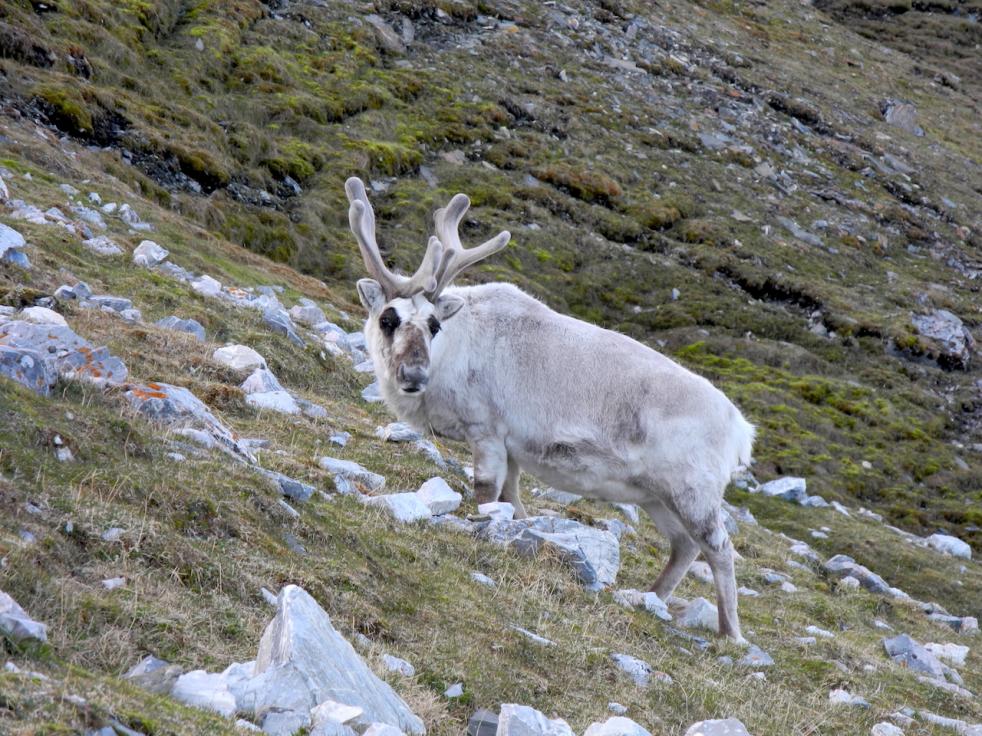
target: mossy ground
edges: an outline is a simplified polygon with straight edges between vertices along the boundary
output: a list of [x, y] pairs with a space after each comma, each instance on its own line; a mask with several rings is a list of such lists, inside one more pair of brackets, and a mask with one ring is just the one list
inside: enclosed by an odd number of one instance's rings
[[[578, 8], [617, 34], [633, 11], [684, 33], [679, 45], [624, 81], [574, 46], [550, 42], [548, 6], [422, 2], [378, 4], [415, 20], [418, 41], [403, 59], [389, 57], [346, 8], [304, 6], [304, 18], [275, 19], [260, 2], [60, 3], [57, 12], [37, 15], [26, 0], [0, 8], [0, 22], [21, 29], [54, 58], [25, 54], [21, 37], [1, 36], [2, 94], [28, 117], [2, 120], [12, 195], [42, 207], [66, 206], [61, 181], [136, 207], [178, 264], [238, 285], [280, 284], [286, 301], [311, 296], [349, 330], [361, 315], [351, 282], [363, 272], [347, 227], [342, 181], [355, 173], [387, 187], [374, 197], [381, 239], [395, 264], [409, 270], [422, 251], [432, 211], [462, 190], [474, 201], [463, 235], [471, 243], [507, 227], [515, 244], [470, 277], [513, 281], [557, 308], [646, 340], [719, 384], [759, 427], [757, 475], [803, 474], [813, 492], [883, 513], [892, 522], [921, 535], [942, 528], [980, 546], [981, 455], [970, 450], [974, 372], [950, 373], [887, 349], [921, 350], [908, 316], [929, 306], [954, 310], [979, 334], [978, 285], [947, 268], [939, 248], [951, 244], [977, 259], [980, 202], [971, 182], [981, 154], [973, 93], [934, 83], [909, 58], [862, 40], [800, 4], [685, 3], [664, 9], [628, 2]], [[4, 674], [0, 725], [15, 734], [72, 732], [110, 712], [146, 734], [222, 733], [227, 723], [127, 687], [115, 677], [148, 652], [194, 669], [251, 658], [270, 611], [257, 591], [296, 582], [311, 591], [346, 635], [359, 631], [417, 666], [417, 678], [395, 683], [436, 734], [460, 733], [472, 708], [521, 701], [566, 718], [580, 731], [617, 700], [654, 733], [675, 734], [696, 718], [736, 715], [756, 734], [859, 732], [904, 704], [980, 721], [979, 707], [922, 685], [884, 660], [875, 616], [923, 641], [955, 640], [917, 611], [788, 567], [785, 542], [761, 529], [742, 529], [739, 581], [765, 594], [740, 602], [746, 629], [778, 661], [763, 683], [715, 662], [727, 645], [689, 654], [664, 625], [584, 592], [554, 560], [526, 560], [447, 530], [395, 526], [349, 501], [314, 500], [289, 520], [266, 481], [220, 456], [194, 456], [183, 466], [166, 459], [170, 446], [115, 395], [67, 385], [45, 400], [5, 383], [0, 388], [0, 586], [52, 628], [49, 648], [13, 659], [54, 679], [43, 688]], [[373, 430], [390, 417], [357, 396], [365, 381], [346, 364], [268, 333], [257, 316], [196, 295], [175, 281], [87, 251], [60, 229], [4, 220], [26, 234], [33, 272], [0, 266], [2, 301], [19, 307], [78, 277], [100, 292], [131, 297], [148, 323], [174, 312], [204, 324], [210, 343], [69, 306], [63, 310], [75, 330], [124, 358], [133, 376], [187, 385], [242, 435], [269, 438], [262, 463], [329, 490], [318, 455], [346, 456], [386, 475], [391, 489], [413, 488], [438, 470], [410, 449], [379, 443]], [[847, 552], [917, 598], [936, 600], [960, 615], [980, 615], [980, 570], [914, 547], [876, 523], [735, 493], [769, 527], [809, 541], [824, 555]], [[234, 375], [208, 359], [224, 341], [258, 348], [287, 387], [328, 408], [329, 420], [283, 419], [245, 407]], [[665, 545], [646, 521], [624, 546], [619, 586], [647, 588], [666, 557]], [[714, 151], [700, 138], [738, 115], [753, 94], [763, 100], [760, 124], [781, 132], [778, 147], [758, 127], [737, 135], [744, 144]], [[879, 99], [903, 95], [917, 103], [930, 146], [880, 122]], [[626, 651], [671, 674], [676, 684], [637, 691], [609, 662], [610, 651]], [[775, 222], [780, 215], [809, 228], [824, 219], [823, 249], [800, 242]], [[865, 712], [830, 708], [827, 690], [845, 685], [874, 704]], [[800, 593], [789, 595], [761, 587], [760, 565], [790, 573]], [[911, 175], [869, 175], [864, 169], [888, 151], [913, 167]], [[478, 13], [515, 23], [485, 36], [478, 64], [466, 44], [483, 33]], [[805, 648], [793, 641], [809, 623], [839, 632], [836, 639]], [[48, 441], [54, 432], [66, 438], [78, 460], [58, 464]], [[520, 624], [558, 643], [544, 650], [522, 640], [508, 625]], [[273, 193], [273, 206], [249, 204], [230, 183]], [[964, 673], [968, 689], [982, 691], [982, 670], [974, 650]], [[465, 700], [447, 703], [440, 694], [453, 681], [465, 682]], [[471, 582], [469, 570], [481, 570], [500, 582], [493, 592]], [[130, 249], [142, 239], [113, 223], [111, 236]], [[354, 435], [343, 452], [326, 443], [334, 428]], [[63, 693], [87, 696], [96, 712], [80, 712]], [[836, 338], [820, 337], [809, 328], [814, 311]], [[109, 525], [127, 529], [119, 544], [98, 538]], [[100, 580], [125, 574], [127, 587], [107, 593]], [[791, 177], [777, 182], [756, 172], [765, 163]], [[709, 587], [687, 580], [681, 595], [710, 595]], [[588, 502], [583, 517], [611, 515], [611, 509]], [[303, 557], [289, 550], [287, 532], [308, 550]], [[301, 183], [299, 197], [284, 189], [286, 174]], [[46, 509], [41, 517], [25, 514], [27, 499]], [[826, 541], [807, 535], [823, 524], [832, 529]], [[38, 536], [33, 547], [19, 542], [21, 528]], [[466, 461], [465, 449], [450, 443], [442, 449]], [[815, 131], [792, 131], [790, 115]], [[31, 116], [55, 126], [38, 133]]]

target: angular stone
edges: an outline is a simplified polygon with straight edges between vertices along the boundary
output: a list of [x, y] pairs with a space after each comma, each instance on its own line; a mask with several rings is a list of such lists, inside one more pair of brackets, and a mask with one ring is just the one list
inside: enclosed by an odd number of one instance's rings
[[99, 255], [106, 256], [111, 256], [120, 254], [124, 251], [115, 241], [103, 235], [81, 241], [82, 245], [91, 251]]
[[948, 626], [955, 631], [961, 633], [972, 633], [979, 630], [977, 618], [971, 616], [961, 617], [936, 612], [928, 614], [928, 618], [934, 622], [943, 624]]
[[406, 660], [385, 653], [382, 658], [384, 666], [390, 671], [397, 673], [405, 677], [413, 677], [415, 674], [415, 668]]
[[423, 434], [408, 424], [401, 422], [393, 422], [378, 430], [376, 433], [383, 441], [394, 442], [414, 442], [422, 439]]
[[165, 260], [169, 255], [169, 251], [151, 240], [143, 240], [134, 250], [132, 255], [133, 263], [139, 266], [152, 267], [157, 265]]
[[775, 662], [771, 656], [765, 651], [756, 645], [750, 645], [743, 657], [738, 660], [737, 664], [740, 666], [757, 668], [773, 666]]
[[383, 399], [378, 381], [374, 381], [362, 391], [361, 395], [364, 401], [371, 403], [383, 402]]
[[388, 23], [384, 18], [376, 14], [370, 14], [364, 18], [371, 26], [382, 49], [391, 54], [400, 55], [406, 53], [406, 48], [400, 36]]
[[451, 488], [443, 478], [435, 477], [425, 481], [416, 493], [418, 497], [429, 509], [432, 515], [436, 516], [444, 514], [453, 513], [460, 505], [462, 501], [462, 496]]
[[170, 696], [187, 705], [214, 711], [226, 717], [232, 716], [236, 711], [236, 699], [229, 690], [226, 679], [222, 673], [208, 673], [202, 670], [196, 670], [184, 674], [176, 679]]
[[641, 609], [654, 614], [663, 621], [671, 621], [673, 617], [669, 611], [665, 602], [654, 592], [644, 592], [634, 589], [614, 590], [613, 597], [614, 601], [625, 608]]
[[165, 661], [153, 656], [147, 656], [125, 673], [122, 678], [133, 682], [143, 689], [155, 694], [169, 694], [177, 678], [183, 673], [183, 669], [178, 665], [172, 665]]
[[266, 368], [265, 359], [253, 349], [244, 345], [229, 345], [215, 350], [212, 357], [218, 363], [234, 370], [243, 371], [252, 371], [258, 368]]
[[924, 131], [917, 123], [917, 111], [915, 106], [911, 103], [893, 99], [888, 99], [881, 102], [880, 109], [885, 121], [889, 124], [902, 129], [916, 136], [921, 137], [925, 135]]
[[48, 371], [68, 380], [81, 380], [100, 386], [123, 383], [127, 377], [127, 369], [121, 360], [111, 355], [105, 347], [94, 348], [89, 342], [76, 334], [68, 326], [48, 325], [37, 325], [24, 321], [12, 321], [0, 324], [0, 345], [19, 351], [33, 351], [27, 354], [33, 358], [36, 354], [45, 362]]
[[615, 583], [620, 561], [618, 539], [609, 532], [587, 526], [570, 519], [542, 517], [533, 517], [523, 520], [524, 526], [509, 544], [523, 554], [534, 555], [544, 547], [551, 550], [572, 567], [580, 581], [590, 589], [598, 590]]
[[631, 678], [638, 687], [647, 687], [650, 683], [652, 672], [651, 666], [646, 662], [630, 655], [621, 653], [615, 653], [610, 656], [617, 667]]
[[0, 222], [0, 256], [3, 256], [8, 250], [15, 249], [20, 249], [26, 247], [26, 240], [20, 232]]
[[677, 617], [676, 622], [682, 627], [702, 629], [718, 632], [718, 608], [704, 598], [698, 597], [691, 601]]
[[873, 726], [870, 732], [870, 736], [904, 736], [903, 730], [893, 724], [884, 721], [878, 723]]
[[121, 312], [132, 308], [132, 301], [126, 298], [110, 295], [93, 295], [84, 300], [81, 306], [86, 307], [94, 307], [106, 309], [117, 312]]
[[884, 594], [890, 594], [890, 586], [880, 577], [864, 566], [858, 564], [850, 557], [840, 554], [831, 558], [824, 563], [825, 570], [840, 578], [850, 576], [858, 580], [862, 586], [873, 593]]
[[431, 515], [430, 509], [419, 498], [416, 493], [397, 493], [377, 496], [369, 496], [363, 497], [363, 502], [367, 505], [383, 508], [392, 518], [401, 523], [410, 523], [429, 519]]
[[32, 619], [20, 605], [8, 594], [0, 589], [0, 632], [15, 642], [33, 641], [42, 643], [47, 641], [46, 625]]
[[955, 537], [948, 535], [939, 533], [935, 533], [926, 538], [927, 544], [939, 552], [958, 558], [967, 559], [971, 559], [972, 555], [972, 549], [967, 543]]
[[383, 489], [386, 481], [384, 477], [372, 472], [355, 462], [325, 456], [318, 459], [318, 465], [323, 469], [336, 477], [341, 477], [351, 482], [361, 484], [371, 491], [377, 492]]
[[305, 502], [311, 498], [316, 489], [312, 486], [284, 475], [275, 471], [261, 470], [260, 472], [270, 478], [274, 483], [276, 487], [283, 495], [296, 501]]
[[494, 588], [498, 586], [493, 579], [483, 573], [476, 571], [472, 571], [470, 574], [471, 579], [480, 584], [490, 588]]
[[326, 321], [323, 311], [315, 305], [311, 304], [297, 305], [289, 309], [289, 315], [293, 321], [309, 327], [313, 327]]
[[498, 720], [497, 736], [576, 736], [565, 720], [560, 719], [548, 719], [540, 712], [530, 707], [516, 704], [502, 704]]
[[156, 326], [168, 329], [190, 333], [198, 340], [202, 342], [206, 341], [206, 334], [202, 325], [194, 319], [182, 319], [175, 316], [168, 316], [156, 322]]
[[776, 497], [790, 502], [800, 503], [807, 498], [806, 481], [804, 478], [794, 477], [784, 477], [762, 484], [759, 489], [759, 492], [768, 497]]
[[701, 721], [693, 724], [685, 731], [685, 736], [750, 736], [750, 735], [743, 723], [737, 719], [732, 718]]
[[949, 664], [960, 667], [965, 665], [966, 658], [970, 651], [969, 647], [952, 643], [925, 643], [923, 647], [933, 654], [939, 659], [949, 663]]
[[48, 395], [58, 379], [57, 373], [52, 367], [50, 362], [44, 360], [41, 354], [33, 350], [10, 347], [5, 345], [0, 345], [0, 375], [13, 380], [27, 387], [41, 395]]
[[882, 643], [889, 657], [900, 665], [915, 671], [924, 673], [934, 678], [943, 679], [945, 672], [944, 667], [937, 657], [918, 643], [907, 634], [902, 634], [895, 637], [882, 639]]
[[149, 419], [178, 433], [189, 430], [203, 431], [207, 442], [215, 444], [235, 458], [251, 463], [255, 463], [255, 458], [247, 446], [239, 441], [231, 431], [195, 396], [188, 389], [161, 383], [151, 383], [144, 385], [131, 385], [124, 395], [135, 409]]
[[530, 641], [541, 646], [554, 646], [555, 642], [539, 635], [527, 629], [515, 625], [511, 625], [510, 628], [523, 636]]
[[[351, 646], [334, 628], [329, 617], [310, 595], [297, 586], [289, 585], [280, 591], [276, 616], [264, 632], [255, 665], [255, 676], [246, 682], [236, 700], [239, 712], [252, 712], [263, 721], [264, 730], [270, 733], [266, 719], [272, 714], [295, 715], [303, 722], [297, 728], [310, 725], [312, 709], [328, 700], [363, 709], [362, 721], [385, 723], [411, 734], [425, 734], [424, 725], [392, 688], [373, 673]], [[276, 732], [288, 733], [285, 721]]]
[[269, 392], [284, 392], [285, 390], [273, 373], [269, 370], [265, 368], [256, 368], [244, 382], [239, 386], [245, 394], [253, 394]]
[[299, 406], [291, 394], [284, 390], [272, 391], [252, 393], [245, 396], [245, 403], [256, 409], [261, 410], [273, 411], [279, 413], [291, 415], [299, 414], [301, 410]]
[[970, 364], [974, 340], [960, 318], [949, 311], [941, 309], [926, 315], [912, 315], [911, 321], [918, 333], [934, 341], [939, 346], [940, 352], [938, 362], [942, 367], [968, 370]]
[[615, 716], [602, 723], [596, 722], [590, 725], [582, 736], [651, 736], [650, 732], [631, 719], [621, 716]]
[[830, 691], [829, 698], [830, 705], [842, 705], [852, 707], [869, 708], [871, 704], [863, 698], [850, 693], [846, 690], [841, 688], [837, 688]]
[[286, 336], [291, 342], [300, 347], [305, 347], [305, 342], [299, 335], [293, 322], [290, 318], [288, 313], [283, 308], [275, 308], [264, 310], [262, 318], [264, 323], [272, 332]]
[[[489, 516], [495, 522], [511, 521], [514, 517], [515, 508], [513, 504], [506, 502], [488, 502], [490, 503], [478, 504], [478, 514]], [[508, 539], [495, 538], [494, 541], [501, 543], [506, 543], [510, 540], [510, 536]]]
[[191, 288], [196, 292], [204, 296], [213, 297], [218, 297], [222, 292], [222, 286], [220, 282], [208, 275], [203, 275], [191, 280], [190, 284]]

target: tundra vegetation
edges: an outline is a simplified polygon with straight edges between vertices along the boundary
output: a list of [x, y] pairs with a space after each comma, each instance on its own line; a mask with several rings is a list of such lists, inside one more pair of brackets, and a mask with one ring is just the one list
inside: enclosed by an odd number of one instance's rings
[[[410, 271], [424, 254], [433, 210], [461, 190], [473, 200], [463, 236], [476, 243], [508, 228], [514, 244], [468, 274], [474, 282], [511, 281], [554, 308], [643, 340], [718, 385], [759, 428], [754, 474], [806, 476], [811, 494], [880, 513], [888, 523], [922, 536], [941, 530], [982, 548], [980, 357], [958, 365], [941, 342], [917, 331], [912, 317], [948, 310], [979, 340], [982, 139], [978, 71], [966, 49], [978, 42], [977, 3], [834, 4], [824, 11], [789, 0], [760, 4], [710, 0], [655, 4], [634, 0], [549, 5], [521, 0], [396, 0], [359, 4], [209, 0], [12, 2], [0, 4], [0, 166], [12, 199], [67, 210], [63, 183], [136, 208], [180, 266], [239, 286], [281, 285], [284, 304], [307, 296], [349, 332], [362, 323], [353, 285], [363, 268], [348, 229], [343, 181], [354, 174], [371, 183], [381, 232], [394, 234], [389, 264]], [[717, 658], [742, 653], [721, 641], [697, 652], [650, 614], [622, 609], [607, 593], [589, 594], [554, 559], [527, 559], [445, 528], [396, 524], [349, 498], [313, 499], [293, 519], [265, 480], [216, 451], [175, 463], [159, 431], [130, 411], [119, 394], [65, 381], [47, 398], [5, 380], [0, 387], [0, 587], [49, 628], [49, 643], [25, 650], [4, 639], [5, 657], [51, 680], [0, 672], [0, 730], [17, 734], [82, 733], [109, 713], [145, 734], [232, 733], [231, 722], [138, 689], [118, 676], [149, 652], [193, 670], [249, 659], [271, 614], [258, 589], [302, 584], [348, 638], [362, 632], [381, 650], [412, 661], [414, 678], [389, 678], [434, 734], [460, 733], [473, 709], [517, 701], [566, 718], [579, 733], [616, 700], [653, 733], [680, 734], [696, 719], [734, 715], [754, 733], [863, 733], [902, 705], [982, 722], [980, 703], [920, 682], [884, 657], [876, 618], [923, 642], [957, 640], [913, 607], [792, 566], [780, 532], [809, 542], [823, 559], [844, 552], [917, 599], [936, 601], [958, 615], [982, 615], [980, 566], [914, 547], [880, 523], [728, 489], [727, 500], [750, 509], [763, 526], [743, 525], [735, 538], [738, 583], [763, 593], [740, 601], [743, 632], [777, 660], [761, 681]], [[241, 436], [267, 439], [263, 465], [330, 491], [332, 483], [315, 458], [334, 453], [385, 475], [391, 490], [411, 489], [441, 471], [413, 449], [375, 437], [390, 415], [359, 397], [367, 381], [345, 357], [299, 347], [264, 327], [260, 314], [203, 296], [164, 274], [93, 254], [65, 229], [16, 219], [0, 204], [0, 221], [24, 233], [31, 270], [0, 262], [0, 304], [24, 308], [76, 279], [135, 301], [142, 323], [61, 302], [57, 307], [76, 332], [124, 359], [132, 376], [188, 387]], [[289, 390], [328, 409], [322, 421], [258, 411], [246, 403], [237, 374], [210, 359], [215, 348], [230, 342], [253, 346]], [[618, 587], [645, 589], [667, 559], [668, 549], [649, 521], [622, 543]], [[613, 651], [632, 653], [675, 681], [638, 689], [609, 660]], [[363, 19], [372, 11], [414, 36], [402, 52]], [[208, 343], [152, 324], [175, 312], [203, 324]], [[922, 136], [883, 119], [889, 99], [912, 104]], [[830, 706], [828, 692], [841, 686], [868, 699], [869, 710]], [[590, 501], [562, 511], [588, 524], [617, 513]], [[109, 235], [128, 252], [146, 237], [109, 217]], [[967, 690], [982, 692], [977, 644], [961, 673]], [[764, 566], [791, 576], [796, 594], [761, 585]], [[514, 623], [551, 639], [556, 646], [539, 648], [508, 627]], [[835, 632], [811, 646], [796, 640], [808, 624]], [[692, 577], [677, 592], [691, 599], [710, 590]], [[342, 453], [326, 439], [341, 429], [352, 434]], [[467, 448], [446, 441], [443, 454], [466, 462]], [[473, 569], [497, 581], [493, 591], [471, 581]], [[57, 460], [55, 437], [73, 451], [72, 463]], [[461, 699], [441, 695], [455, 681], [466, 684]], [[907, 733], [950, 733], [921, 721]], [[553, 501], [530, 500], [530, 510], [561, 510]], [[128, 584], [108, 592], [99, 581], [118, 576]], [[117, 542], [100, 538], [112, 526], [125, 530]]]

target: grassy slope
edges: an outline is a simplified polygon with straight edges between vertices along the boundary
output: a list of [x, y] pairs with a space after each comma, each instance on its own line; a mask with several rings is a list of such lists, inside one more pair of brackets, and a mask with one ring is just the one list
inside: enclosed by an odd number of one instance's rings
[[[851, 152], [827, 137], [794, 138], [842, 189], [870, 207], [866, 220], [801, 193], [783, 197], [741, 164], [757, 163], [699, 147], [694, 134], [719, 125], [704, 104], [731, 90], [701, 64], [689, 72], [670, 61], [626, 88], [577, 52], [547, 46], [542, 13], [532, 8], [499, 8], [520, 30], [500, 33], [476, 75], [473, 57], [449, 47], [476, 29], [466, 5], [447, 6], [456, 19], [446, 25], [418, 18], [417, 73], [403, 74], [346, 15], [305, 9], [325, 34], [315, 41], [294, 23], [259, 19], [248, 2], [234, 24], [222, 3], [202, 3], [189, 12], [92, 2], [39, 18], [15, 2], [4, 17], [54, 47], [80, 42], [96, 71], [91, 82], [7, 60], [7, 83], [27, 102], [41, 84], [79, 90], [90, 116], [118, 105], [131, 120], [129, 146], [178, 155], [177, 146], [207, 152], [180, 165], [208, 185], [235, 177], [273, 190], [284, 169], [297, 174], [306, 192], [275, 211], [248, 209], [219, 190], [209, 197], [167, 192], [111, 153], [38, 138], [27, 120], [4, 120], [12, 193], [42, 207], [65, 204], [55, 184], [64, 181], [138, 207], [179, 264], [245, 286], [272, 282], [358, 315], [349, 280], [359, 269], [345, 227], [339, 182], [350, 173], [400, 176], [378, 204], [383, 235], [403, 231], [396, 261], [409, 265], [433, 205], [459, 189], [471, 193], [482, 230], [508, 226], [518, 245], [478, 276], [512, 279], [559, 307], [652, 340], [722, 385], [762, 428], [758, 474], [806, 472], [816, 492], [869, 505], [918, 532], [943, 525], [978, 543], [978, 456], [951, 447], [959, 426], [936, 409], [946, 393], [961, 401], [972, 378], [883, 357], [886, 337], [910, 339], [904, 316], [921, 290], [970, 321], [978, 320], [972, 285], [906, 246], [920, 227], [956, 243], [955, 223], [978, 227], [978, 198], [954, 164], [979, 157], [970, 114], [947, 114], [954, 92], [897, 72], [910, 62], [868, 45], [796, 7], [690, 6], [662, 21], [729, 55], [743, 83], [803, 96], [825, 118], [860, 136], [868, 147], [903, 145], [932, 201], [943, 194], [961, 203], [946, 223], [900, 207], [875, 178], [858, 190]], [[150, 651], [189, 667], [215, 668], [252, 656], [269, 612], [257, 590], [295, 581], [312, 592], [347, 634], [359, 630], [417, 666], [417, 678], [397, 685], [437, 733], [457, 733], [472, 708], [517, 700], [563, 716], [581, 730], [615, 698], [655, 732], [673, 733], [699, 717], [734, 713], [758, 733], [864, 732], [876, 717], [907, 703], [979, 721], [979, 709], [932, 690], [885, 663], [871, 621], [877, 615], [921, 640], [951, 639], [912, 610], [786, 567], [786, 543], [759, 529], [741, 531], [739, 582], [760, 589], [759, 565], [790, 571], [802, 592], [742, 601], [746, 626], [778, 662], [764, 685], [716, 664], [714, 653], [684, 655], [662, 625], [582, 592], [558, 565], [517, 558], [447, 531], [398, 527], [347, 502], [311, 502], [294, 523], [277, 510], [274, 493], [256, 476], [207, 455], [179, 467], [163, 457], [169, 447], [115, 397], [68, 385], [46, 400], [5, 384], [0, 389], [0, 500], [3, 504], [1, 587], [53, 627], [51, 648], [17, 661], [56, 678], [45, 690], [5, 674], [0, 724], [16, 733], [52, 732], [90, 717], [57, 696], [77, 692], [148, 733], [220, 732], [220, 722], [125, 687], [112, 677]], [[6, 303], [20, 303], [76, 277], [105, 292], [132, 297], [148, 322], [174, 312], [200, 320], [213, 343], [242, 342], [259, 348], [286, 385], [329, 407], [328, 423], [259, 416], [244, 406], [233, 376], [209, 362], [210, 349], [166, 332], [68, 308], [74, 328], [123, 357], [134, 376], [188, 385], [241, 433], [272, 440], [262, 463], [329, 488], [314, 459], [327, 451], [327, 429], [350, 430], [355, 440], [342, 454], [386, 474], [393, 489], [414, 487], [436, 470], [411, 452], [378, 444], [372, 433], [387, 415], [358, 401], [361, 380], [344, 363], [296, 349], [246, 316], [123, 262], [95, 258], [55, 229], [13, 223], [31, 240], [32, 275], [0, 267]], [[979, 615], [980, 571], [910, 547], [877, 524], [738, 496], [769, 526], [799, 537], [825, 523], [833, 533], [814, 545], [825, 555], [845, 550], [918, 598], [941, 601], [955, 613]], [[922, 109], [922, 124], [942, 146], [926, 146], [884, 127], [877, 138], [844, 111], [865, 116], [898, 76]], [[759, 230], [780, 213], [807, 223], [858, 218], [866, 242], [829, 239], [837, 256]], [[647, 588], [666, 554], [649, 523], [624, 548], [623, 586]], [[674, 676], [676, 685], [636, 692], [608, 661], [609, 651], [628, 651]], [[843, 337], [829, 343], [808, 333], [804, 312], [774, 294], [816, 306]], [[869, 714], [828, 708], [827, 689], [845, 684], [874, 703]], [[570, 81], [527, 75], [507, 63], [514, 53], [567, 70]], [[807, 623], [844, 631], [835, 642], [804, 649], [791, 641]], [[847, 78], [810, 56], [820, 30], [825, 59], [861, 58], [862, 76]], [[516, 622], [558, 642], [549, 650], [534, 649], [506, 628]], [[48, 443], [53, 432], [67, 438], [79, 461], [59, 465]], [[325, 284], [240, 249], [238, 242], [325, 278]], [[261, 52], [280, 70], [261, 74], [234, 59]], [[446, 705], [438, 694], [457, 679], [465, 681], [465, 702]], [[295, 112], [332, 96], [351, 107], [330, 113]], [[271, 118], [268, 96], [279, 96], [292, 90], [291, 113]], [[456, 167], [437, 151], [460, 146], [478, 159]], [[472, 568], [491, 574], [501, 585], [491, 593], [469, 581]], [[521, 122], [505, 101], [534, 102], [535, 121]], [[121, 544], [106, 544], [97, 537], [109, 525], [128, 529]], [[754, 155], [803, 174], [759, 141]], [[973, 652], [965, 686], [982, 690], [982, 671]], [[441, 181], [433, 190], [413, 173], [423, 161]], [[122, 573], [127, 588], [106, 594], [98, 581]], [[283, 534], [294, 534], [309, 551], [303, 558], [289, 551]], [[246, 145], [213, 124], [231, 119]], [[762, 116], [787, 130], [788, 118], [765, 108]], [[24, 527], [40, 539], [28, 548], [16, 536]], [[47, 510], [41, 517], [24, 513], [28, 498]], [[729, 217], [735, 208], [755, 218], [745, 225]], [[529, 186], [527, 172], [557, 186]], [[683, 595], [710, 593], [690, 580]], [[585, 514], [608, 515], [603, 506], [587, 504]], [[205, 57], [192, 46], [198, 35], [207, 41]], [[271, 159], [301, 150], [287, 165]], [[130, 247], [141, 238], [113, 233]], [[292, 140], [318, 148], [312, 157]]]

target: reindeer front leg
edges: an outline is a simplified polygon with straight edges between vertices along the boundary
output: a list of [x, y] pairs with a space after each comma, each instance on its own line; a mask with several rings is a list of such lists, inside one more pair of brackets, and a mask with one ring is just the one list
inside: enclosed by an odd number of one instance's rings
[[474, 466], [474, 490], [476, 501], [480, 504], [498, 501], [508, 472], [508, 461], [507, 452], [503, 442], [497, 437], [483, 437], [471, 441]]

